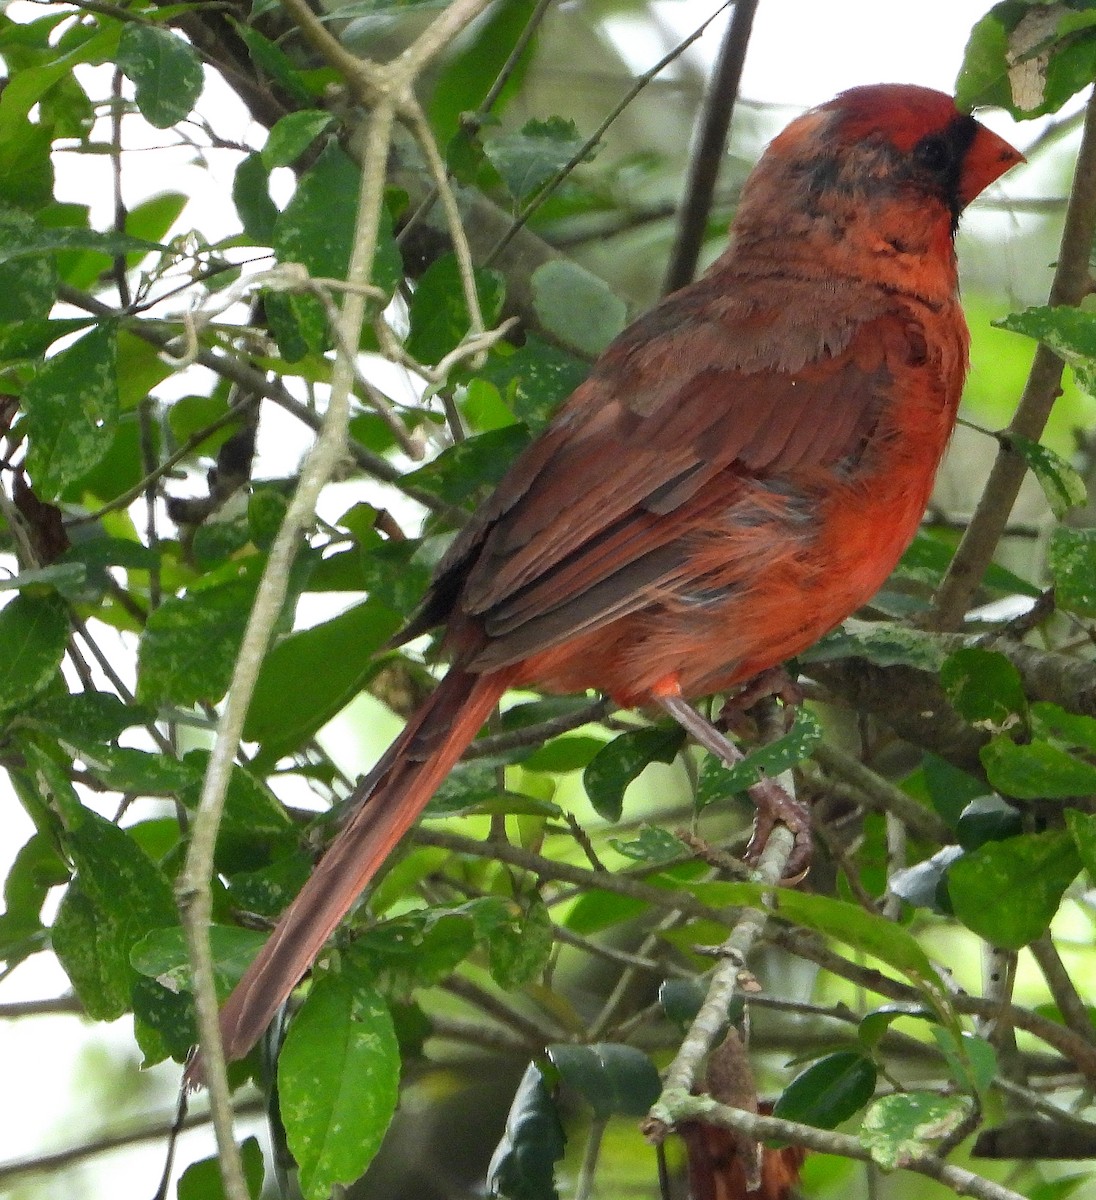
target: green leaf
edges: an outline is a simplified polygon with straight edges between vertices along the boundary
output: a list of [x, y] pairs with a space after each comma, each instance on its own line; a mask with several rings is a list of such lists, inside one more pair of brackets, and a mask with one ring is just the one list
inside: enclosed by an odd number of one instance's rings
[[501, 112], [507, 103], [519, 90], [536, 48], [538, 37], [535, 31], [513, 64], [507, 61], [535, 10], [535, 0], [501, 0], [469, 32], [471, 36], [463, 38], [446, 55], [435, 78], [428, 108], [431, 123], [440, 144], [445, 145], [458, 133], [462, 113], [475, 111], [480, 108], [492, 83], [506, 67], [508, 76], [493, 111]]
[[204, 77], [201, 61], [196, 50], [188, 43], [168, 29], [134, 21], [125, 24], [117, 49], [117, 64], [134, 85], [137, 105], [145, 119], [156, 128], [165, 129], [187, 118], [202, 92]]
[[971, 1093], [981, 1095], [987, 1092], [997, 1075], [998, 1067], [996, 1054], [992, 1045], [984, 1039], [964, 1030], [957, 1039], [953, 1031], [936, 1025], [931, 1031], [948, 1064], [953, 1077], [962, 1088]]
[[720, 884], [725, 904], [770, 907], [774, 913], [794, 923], [835, 938], [890, 965], [913, 981], [932, 999], [934, 1008], [946, 1007], [946, 989], [922, 946], [907, 929], [886, 918], [866, 911], [857, 904], [824, 896], [800, 892], [789, 888], [769, 889], [761, 885], [749, 883]]
[[130, 952], [151, 930], [178, 925], [178, 916], [169, 881], [125, 831], [85, 809], [77, 826], [66, 831], [62, 840], [76, 868], [76, 877], [66, 893], [52, 929], [53, 946], [88, 1014], [98, 1020], [113, 1020], [129, 1009], [136, 974], [129, 960]]
[[965, 806], [956, 825], [957, 840], [963, 850], [973, 850], [989, 841], [1000, 841], [1023, 832], [1023, 816], [1020, 810], [996, 795], [978, 797]]
[[193, 998], [190, 994], [177, 991], [153, 979], [142, 977], [135, 981], [131, 990], [135, 1037], [144, 1054], [143, 1067], [147, 1067], [171, 1057], [178, 1062], [184, 1062], [199, 1039]]
[[512, 353], [505, 353], [497, 346], [481, 375], [495, 385], [517, 418], [535, 433], [541, 429], [559, 406], [589, 375], [589, 363], [530, 334], [522, 346]]
[[455, 505], [465, 502], [493, 486], [500, 480], [512, 461], [528, 442], [528, 433], [522, 425], [512, 425], [461, 441], [442, 452], [433, 462], [404, 476], [404, 484], [422, 488], [444, 500]]
[[[459, 344], [470, 332], [470, 318], [455, 255], [446, 254], [431, 264], [416, 283], [409, 307], [410, 332], [406, 345], [407, 350], [417, 361], [434, 365]], [[489, 328], [495, 324], [501, 311], [505, 290], [503, 277], [495, 270], [475, 269], [474, 276], [479, 303], [485, 327]]]
[[856, 1113], [870, 1101], [874, 1093], [878, 1073], [874, 1061], [860, 1050], [846, 1050], [831, 1054], [817, 1061], [796, 1076], [779, 1097], [773, 1109], [773, 1116], [825, 1129], [832, 1129]]
[[525, 912], [501, 924], [492, 931], [487, 942], [491, 976], [500, 987], [509, 990], [520, 987], [536, 978], [547, 965], [553, 945], [553, 932], [551, 919], [545, 904], [535, 895], [529, 898]]
[[975, 107], [986, 104], [1007, 107], [1011, 104], [1011, 92], [1008, 86], [1008, 28], [999, 15], [1004, 6], [999, 3], [973, 26], [966, 49], [962, 66], [956, 82], [956, 102], [960, 109], [968, 112]]
[[866, 622], [850, 619], [797, 658], [803, 663], [832, 661], [848, 658], [863, 658], [882, 667], [901, 665], [935, 673], [939, 670], [946, 657], [946, 652], [931, 633], [890, 622]]
[[1000, 792], [1018, 799], [1062, 799], [1096, 792], [1096, 767], [1045, 741], [1036, 740], [1024, 745], [1019, 745], [1006, 736], [998, 736], [981, 748], [980, 756], [990, 783]]
[[964, 1121], [970, 1112], [969, 1102], [962, 1097], [945, 1097], [925, 1092], [891, 1094], [874, 1102], [866, 1114], [859, 1133], [860, 1142], [870, 1151], [873, 1160], [884, 1170], [894, 1170], [929, 1152], [931, 1147], [926, 1144], [944, 1138]]
[[948, 698], [961, 716], [973, 725], [997, 733], [1016, 727], [1024, 722], [1027, 705], [1020, 674], [1013, 664], [1002, 654], [978, 647], [966, 647], [950, 655], [941, 667], [940, 681]]
[[[191, 1163], [184, 1171], [179, 1180], [177, 1187], [177, 1200], [223, 1200], [225, 1195], [220, 1170], [220, 1160], [218, 1155]], [[257, 1138], [249, 1137], [240, 1146], [240, 1152], [248, 1194], [255, 1200], [261, 1195], [264, 1176], [263, 1153]]]
[[352, 964], [355, 971], [386, 995], [398, 999], [406, 999], [418, 988], [431, 986], [446, 978], [476, 948], [476, 929], [472, 914], [459, 909], [433, 909], [407, 913], [377, 923], [361, 934], [344, 956]]
[[278, 1063], [279, 1100], [288, 1144], [297, 1163], [299, 1187], [307, 1200], [326, 1200], [335, 1184], [350, 1184], [363, 1174], [379, 1147], [397, 1105], [400, 1064], [399, 1050], [389, 1008], [364, 978], [342, 972], [317, 979], [290, 1026]]
[[30, 441], [26, 462], [38, 497], [45, 501], [57, 499], [65, 486], [93, 468], [107, 452], [114, 437], [119, 408], [116, 368], [116, 343], [114, 327], [104, 323], [46, 361], [27, 385], [23, 398], [26, 430]]
[[0, 914], [0, 958], [10, 970], [14, 965], [45, 947], [46, 942], [41, 917], [41, 912], [50, 888], [68, 882], [69, 872], [51, 839], [36, 832], [23, 846], [15, 856], [4, 884], [5, 911]]
[[598, 355], [624, 328], [628, 320], [625, 303], [616, 296], [605, 282], [582, 267], [568, 260], [550, 260], [536, 269], [531, 278], [534, 309], [544, 328], [569, 346], [592, 357]]
[[354, 698], [379, 667], [374, 654], [397, 630], [400, 620], [390, 610], [369, 600], [323, 623], [285, 637], [265, 656], [245, 722], [244, 739], [263, 744], [264, 759], [273, 761], [298, 747]]
[[0, 710], [9, 710], [24, 705], [57, 678], [69, 635], [67, 612], [64, 603], [55, 595], [35, 596], [19, 594], [0, 610], [0, 646], [4, 647], [4, 668], [0, 675]]
[[697, 809], [702, 809], [711, 803], [742, 792], [755, 784], [764, 776], [774, 777], [807, 758], [815, 745], [821, 741], [823, 733], [821, 725], [817, 718], [803, 706], [795, 710], [793, 726], [788, 732], [772, 742], [752, 750], [732, 768], [728, 768], [713, 755], [707, 756], [701, 767], [696, 796]]
[[1067, 809], [1065, 815], [1067, 828], [1074, 842], [1085, 870], [1091, 879], [1096, 879], [1096, 815], [1082, 812], [1072, 809]]
[[666, 861], [681, 856], [687, 852], [687, 847], [681, 840], [663, 828], [641, 825], [638, 836], [630, 840], [609, 839], [609, 844], [619, 853], [636, 861], [655, 863]]
[[1037, 701], [1031, 705], [1030, 711], [1032, 732], [1037, 736], [1049, 740], [1062, 742], [1071, 747], [1096, 752], [1096, 718], [1068, 711], [1051, 702]]
[[514, 199], [521, 204], [532, 196], [581, 150], [585, 141], [573, 120], [555, 116], [543, 120], [530, 120], [518, 132], [498, 132], [483, 141], [484, 151]]
[[1048, 553], [1048, 565], [1054, 584], [1056, 601], [1058, 605], [1083, 617], [1096, 617], [1096, 529], [1077, 529], [1058, 527], [1052, 533]]
[[268, 171], [278, 167], [290, 167], [313, 141], [334, 122], [332, 113], [317, 109], [301, 109], [280, 118], [270, 130], [267, 141], [260, 154], [262, 164]]
[[547, 1053], [563, 1084], [579, 1093], [591, 1108], [595, 1120], [604, 1120], [612, 1116], [643, 1117], [662, 1091], [658, 1071], [647, 1054], [631, 1046], [614, 1043], [596, 1043], [587, 1045], [555, 1044], [547, 1046]]
[[[360, 170], [335, 141], [327, 146], [314, 164], [301, 179], [292, 199], [275, 222], [274, 249], [279, 261], [302, 263], [313, 277], [345, 279], [352, 246], [360, 181]], [[387, 208], [382, 206], [382, 226], [370, 281], [388, 293], [393, 291], [402, 276], [402, 266], [393, 235]]]
[[265, 246], [273, 243], [275, 227], [279, 211], [269, 193], [269, 173], [259, 153], [251, 153], [241, 160], [235, 171], [232, 189], [232, 198], [245, 233], [256, 244]]
[[490, 1194], [512, 1200], [559, 1200], [554, 1180], [554, 1164], [563, 1158], [566, 1140], [561, 1120], [541, 1069], [532, 1061], [526, 1069], [508, 1113], [505, 1131], [493, 1155], [487, 1173], [487, 1187]]
[[1017, 950], [1044, 933], [1058, 909], [1064, 892], [1081, 870], [1081, 859], [1071, 836], [1062, 830], [1022, 834], [1004, 841], [988, 842], [957, 860], [949, 869], [947, 879], [948, 893], [956, 916], [970, 929], [996, 946]]
[[29, 321], [40, 322], [49, 316], [58, 287], [58, 273], [53, 259], [40, 254], [30, 257], [22, 257], [22, 247], [41, 238], [44, 230], [27, 215], [15, 209], [0, 209], [0, 325]]
[[1084, 505], [1087, 499], [1087, 492], [1084, 480], [1078, 471], [1067, 461], [1051, 449], [1018, 434], [1009, 433], [1001, 436], [1004, 442], [1023, 458], [1039, 483], [1056, 518], [1063, 519], [1072, 508]]
[[173, 703], [179, 705], [218, 701], [227, 689], [254, 595], [255, 580], [242, 579], [193, 591], [182, 597], [171, 597], [150, 613], [138, 650], [138, 702], [145, 704]]
[[[185, 933], [177, 926], [154, 929], [139, 940], [130, 952], [130, 962], [134, 970], [176, 992], [192, 991], [192, 973]], [[209, 934], [214, 963], [214, 980], [219, 1000], [226, 998], [256, 956], [266, 939], [262, 933], [234, 926], [211, 925]]]
[[998, 327], [1022, 334], [1040, 341], [1065, 361], [1072, 369], [1079, 387], [1091, 395], [1096, 395], [1096, 315], [1071, 306], [1052, 307], [1036, 306], [994, 322]]
[[605, 820], [618, 821], [622, 814], [624, 793], [629, 785], [653, 762], [671, 764], [684, 745], [685, 735], [678, 727], [648, 727], [620, 734], [601, 749], [585, 769], [583, 776], [584, 787], [595, 811]]
[[253, 26], [229, 17], [229, 22], [245, 44], [256, 67], [290, 94], [296, 103], [303, 106], [312, 104], [315, 98], [312, 88], [308, 84], [308, 73], [297, 69], [287, 54], [278, 46]]

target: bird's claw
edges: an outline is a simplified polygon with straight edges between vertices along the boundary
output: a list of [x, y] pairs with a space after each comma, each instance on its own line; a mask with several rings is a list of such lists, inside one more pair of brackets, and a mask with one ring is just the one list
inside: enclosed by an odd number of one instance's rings
[[809, 870], [813, 851], [809, 807], [804, 803], [794, 798], [776, 780], [764, 780], [748, 790], [757, 810], [753, 831], [745, 854], [746, 862], [756, 866], [776, 825], [781, 822], [793, 834], [793, 845], [780, 882], [789, 885], [801, 882]]

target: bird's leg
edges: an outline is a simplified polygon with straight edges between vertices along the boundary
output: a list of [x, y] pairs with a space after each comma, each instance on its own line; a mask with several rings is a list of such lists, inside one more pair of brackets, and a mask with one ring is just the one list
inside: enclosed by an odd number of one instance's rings
[[[807, 805], [793, 798], [775, 779], [763, 778], [746, 790], [757, 809], [754, 830], [746, 853], [747, 861], [756, 862], [777, 822], [783, 822], [793, 834], [794, 844], [786, 869], [787, 878], [800, 876], [809, 865], [813, 848], [810, 829], [810, 814]], [[677, 694], [661, 694], [653, 697], [698, 743], [730, 767], [736, 766], [745, 756], [727, 737]]]

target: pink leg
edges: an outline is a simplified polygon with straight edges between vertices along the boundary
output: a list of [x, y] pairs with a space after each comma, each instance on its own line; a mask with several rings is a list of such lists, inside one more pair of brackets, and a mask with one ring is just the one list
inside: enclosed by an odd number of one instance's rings
[[[774, 779], [762, 779], [747, 790], [757, 809], [754, 830], [747, 851], [747, 860], [755, 862], [763, 850], [776, 823], [781, 821], [794, 835], [794, 846], [786, 869], [788, 879], [800, 875], [809, 865], [813, 848], [810, 829], [810, 813], [806, 805], [795, 799]], [[742, 761], [743, 753], [679, 695], [657, 695], [653, 698], [702, 746], [730, 767]]]

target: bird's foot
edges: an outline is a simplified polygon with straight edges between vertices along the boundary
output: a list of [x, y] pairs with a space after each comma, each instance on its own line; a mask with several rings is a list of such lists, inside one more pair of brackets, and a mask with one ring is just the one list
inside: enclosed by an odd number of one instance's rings
[[[809, 868], [813, 846], [810, 823], [810, 811], [806, 804], [797, 800], [776, 780], [765, 778], [748, 788], [747, 792], [757, 808], [754, 830], [747, 851], [747, 862], [756, 863], [764, 849], [777, 822], [787, 825], [793, 836], [793, 846], [785, 871], [785, 882], [799, 882]], [[693, 708], [678, 694], [661, 694], [654, 697], [662, 708], [667, 712], [701, 745], [731, 768], [743, 760], [743, 754], [724, 734]]]
[[756, 735], [756, 726], [748, 711], [762, 701], [769, 698], [779, 698], [783, 704], [784, 733], [790, 729], [794, 719], [794, 710], [803, 700], [803, 690], [782, 665], [766, 670], [750, 679], [736, 692], [727, 698], [718, 717], [718, 727], [742, 736]]
[[752, 865], [757, 863], [777, 823], [783, 823], [793, 835], [793, 848], [784, 869], [782, 882], [786, 884], [799, 883], [806, 875], [810, 866], [813, 850], [809, 806], [794, 797], [775, 779], [763, 779], [747, 790], [757, 809], [753, 830], [745, 855], [746, 861]]

